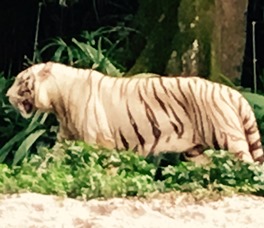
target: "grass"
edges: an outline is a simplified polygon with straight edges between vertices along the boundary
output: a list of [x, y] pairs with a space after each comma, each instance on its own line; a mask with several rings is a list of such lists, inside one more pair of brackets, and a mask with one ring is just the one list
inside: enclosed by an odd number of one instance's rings
[[206, 151], [207, 155], [211, 158], [211, 164], [204, 166], [200, 166], [190, 162], [180, 162], [174, 166], [162, 167], [162, 177], [159, 181], [155, 179], [155, 174], [158, 167], [153, 163], [142, 157], [132, 152], [111, 150], [90, 146], [81, 142], [66, 142], [62, 144], [56, 144], [51, 150], [44, 147], [38, 148], [37, 154], [33, 154], [23, 161], [20, 166], [8, 166], [5, 164], [0, 164], [0, 193], [15, 193], [28, 191], [46, 194], [52, 194], [76, 198], [87, 199], [99, 197], [109, 198], [110, 197], [143, 196], [159, 192], [168, 192], [176, 190], [182, 192], [207, 192], [211, 193], [216, 192], [228, 193], [232, 192], [243, 193], [247, 193], [264, 196], [264, 170], [263, 166], [241, 162], [225, 151], [216, 151], [210, 150]]

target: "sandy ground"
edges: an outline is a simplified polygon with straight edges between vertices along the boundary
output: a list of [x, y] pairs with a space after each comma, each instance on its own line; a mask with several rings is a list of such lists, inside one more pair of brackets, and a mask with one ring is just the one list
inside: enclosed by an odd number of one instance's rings
[[264, 197], [236, 195], [231, 197], [222, 197], [222, 199], [213, 201], [203, 200], [198, 202], [192, 199], [185, 194], [170, 195], [164, 195], [148, 199], [141, 199], [133, 198], [129, 199], [123, 198], [116, 198], [105, 200], [92, 199], [86, 202], [67, 198], [63, 199], [57, 197], [32, 193], [24, 193], [19, 195], [5, 195], [0, 197], [0, 227], [3, 228], [40, 228], [58, 228], [84, 227], [87, 228], [124, 228], [160, 228], [175, 227], [179, 226], [184, 227], [201, 227], [205, 228], [210, 227], [224, 227], [233, 228], [237, 227], [241, 228], [246, 227], [259, 228], [264, 227]]

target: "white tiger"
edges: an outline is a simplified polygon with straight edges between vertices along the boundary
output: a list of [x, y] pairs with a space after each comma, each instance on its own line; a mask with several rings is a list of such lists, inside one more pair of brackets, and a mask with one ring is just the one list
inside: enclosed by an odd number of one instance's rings
[[60, 124], [59, 138], [83, 140], [88, 143], [100, 145], [109, 148], [136, 150], [141, 155], [156, 155], [162, 152], [183, 152], [200, 151], [210, 148], [224, 149], [233, 153], [241, 159], [247, 162], [263, 162], [264, 158], [260, 137], [253, 111], [248, 103], [239, 92], [226, 86], [196, 77], [179, 77], [117, 78], [111, 77], [90, 69], [79, 69], [56, 63], [49, 62], [35, 65], [21, 72], [7, 93], [10, 101], [20, 112], [26, 118], [30, 117], [34, 111], [38, 109], [44, 112], [54, 112]]

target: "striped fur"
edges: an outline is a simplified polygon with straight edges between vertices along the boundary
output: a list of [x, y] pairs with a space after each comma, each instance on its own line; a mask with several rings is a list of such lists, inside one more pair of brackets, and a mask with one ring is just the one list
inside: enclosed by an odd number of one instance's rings
[[37, 109], [55, 113], [60, 123], [59, 138], [80, 139], [92, 144], [98, 144], [109, 148], [128, 149], [136, 151], [145, 156], [151, 154], [156, 155], [162, 152], [199, 152], [208, 148], [219, 148], [228, 150], [247, 162], [263, 161], [263, 152], [255, 117], [248, 103], [239, 92], [226, 86], [196, 77], [168, 77], [130, 78], [115, 78], [106, 76], [94, 70], [73, 68], [61, 64], [49, 62], [35, 65], [20, 73], [7, 94], [11, 103], [18, 108], [23, 116], [27, 117]]

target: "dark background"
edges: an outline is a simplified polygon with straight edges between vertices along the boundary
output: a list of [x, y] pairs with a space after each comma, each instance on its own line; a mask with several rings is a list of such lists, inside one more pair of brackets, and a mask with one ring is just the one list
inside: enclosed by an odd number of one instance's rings
[[[110, 25], [115, 25], [119, 21], [124, 21], [128, 14], [133, 16], [137, 12], [138, 4], [137, 0], [81, 0], [76, 3], [73, 2], [66, 7], [60, 5], [54, 1], [40, 1], [44, 3], [41, 8], [41, 12], [39, 32], [39, 47], [44, 44], [47, 39], [58, 36], [61, 37], [73, 36], [79, 34], [83, 30], [93, 30], [101, 26]], [[2, 0], [0, 4], [0, 71], [6, 76], [10, 76], [15, 75], [24, 68], [25, 56], [32, 60], [37, 19], [37, 14], [39, 9], [39, 0], [28, 0], [24, 1], [18, 0]], [[247, 21], [246, 45], [241, 78], [241, 85], [245, 87], [252, 87], [253, 67], [252, 44], [252, 21], [256, 21], [256, 33], [257, 75], [264, 74], [264, 45], [262, 45], [264, 38], [264, 0], [248, 0], [248, 9], [246, 13]], [[260, 79], [258, 85], [263, 84]]]
[[255, 31], [256, 53], [256, 71], [258, 76], [258, 89], [264, 91], [264, 86], [263, 88], [264, 81], [261, 80], [259, 75], [264, 75], [264, 0], [248, 0], [248, 6], [246, 14], [247, 18], [246, 36], [246, 40], [245, 51], [242, 70], [241, 81], [241, 85], [244, 87], [248, 87], [253, 88], [253, 52], [252, 47], [253, 49], [252, 25], [253, 20], [256, 22], [255, 27]]
[[[123, 21], [127, 15], [136, 13], [137, 7], [137, 0], [98, 0], [81, 0], [77, 3], [64, 7], [54, 2], [46, 2], [42, 5], [41, 10], [39, 33], [38, 41], [40, 47], [49, 38], [58, 36], [61, 37], [71, 37], [80, 34], [81, 31], [86, 30], [93, 30], [101, 26], [110, 25], [115, 25], [119, 21]], [[33, 0], [28, 0], [24, 1], [18, 0], [2, 0], [0, 4], [0, 72], [3, 71], [5, 76], [15, 75], [23, 69], [23, 64], [25, 55], [32, 60], [33, 55], [35, 35], [37, 20], [37, 16], [39, 8], [39, 1]]]

